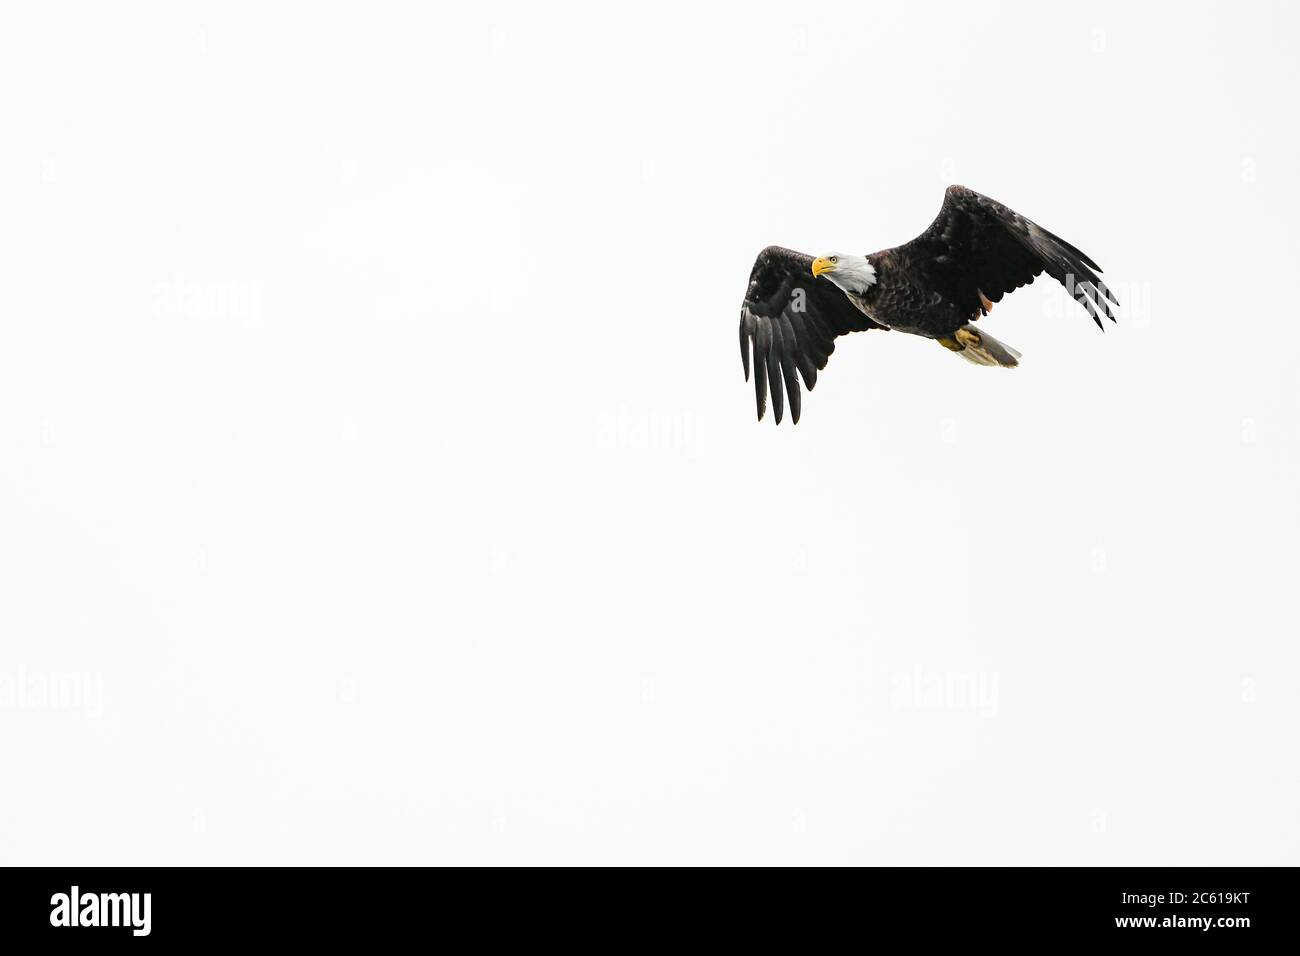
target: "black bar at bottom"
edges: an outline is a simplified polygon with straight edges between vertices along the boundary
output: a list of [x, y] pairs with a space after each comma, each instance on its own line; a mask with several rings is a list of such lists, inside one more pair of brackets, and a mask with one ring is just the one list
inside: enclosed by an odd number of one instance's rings
[[601, 877], [595, 890], [581, 871], [559, 875], [525, 870], [491, 875], [435, 869], [293, 868], [38, 868], [3, 870], [0, 915], [7, 942], [149, 945], [148, 940], [210, 944], [270, 941], [384, 944], [418, 937], [449, 942], [465, 931], [481, 944], [512, 935], [541, 942], [597, 942], [608, 945], [699, 942], [706, 936], [812, 943], [849, 933], [862, 945], [879, 945], [898, 934], [925, 943], [986, 944], [999, 941], [1123, 941], [1181, 945], [1198, 938], [1224, 945], [1294, 939], [1297, 920], [1295, 869], [1175, 868], [837, 869], [819, 873], [756, 871], [618, 874]]

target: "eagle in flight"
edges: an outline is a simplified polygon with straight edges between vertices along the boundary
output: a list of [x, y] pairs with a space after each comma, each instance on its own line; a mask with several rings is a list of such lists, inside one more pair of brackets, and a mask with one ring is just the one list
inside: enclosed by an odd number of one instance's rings
[[1021, 354], [973, 325], [1008, 293], [1029, 283], [1043, 271], [1058, 281], [1081, 303], [1101, 329], [1103, 314], [1113, 322], [1118, 301], [1098, 276], [1101, 268], [1083, 252], [1002, 204], [962, 186], [949, 186], [937, 219], [919, 236], [906, 244], [867, 255], [831, 254], [817, 258], [773, 245], [761, 251], [754, 265], [741, 311], [740, 344], [746, 380], [750, 374], [751, 346], [758, 419], [763, 419], [769, 388], [776, 422], [783, 420], [783, 392], [788, 394], [792, 420], [800, 420], [801, 398], [796, 371], [810, 391], [835, 347], [835, 339], [850, 332], [890, 329], [935, 339], [947, 349], [978, 365], [1015, 367]]

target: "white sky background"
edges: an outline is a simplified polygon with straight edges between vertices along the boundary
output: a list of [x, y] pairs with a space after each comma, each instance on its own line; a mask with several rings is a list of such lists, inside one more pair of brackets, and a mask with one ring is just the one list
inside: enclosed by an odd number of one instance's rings
[[[7, 863], [640, 862], [1295, 864], [1300, 851], [1296, 578], [1300, 441], [1295, 301], [1300, 3], [1254, 2], [1190, 5], [786, 3], [664, 6], [221, 5], [201, 14], [166, 4], [4, 4], [0, 16], [0, 759], [0, 859]], [[1126, 308], [1104, 336], [1058, 285], [1042, 280], [997, 305], [989, 329], [1025, 354], [1015, 372], [973, 367], [921, 338], [875, 333], [842, 340], [796, 428], [757, 422], [737, 352], [736, 316], [754, 255], [766, 244], [863, 253], [910, 239], [930, 222], [953, 181], [989, 194], [1073, 242], [1102, 264]]]

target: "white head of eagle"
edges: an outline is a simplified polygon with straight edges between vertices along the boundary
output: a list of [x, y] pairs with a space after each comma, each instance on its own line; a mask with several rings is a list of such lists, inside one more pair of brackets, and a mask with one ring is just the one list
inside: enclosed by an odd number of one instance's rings
[[846, 293], [861, 295], [871, 286], [876, 283], [876, 271], [866, 256], [838, 253], [814, 259], [811, 270], [814, 277], [826, 276], [829, 280]]

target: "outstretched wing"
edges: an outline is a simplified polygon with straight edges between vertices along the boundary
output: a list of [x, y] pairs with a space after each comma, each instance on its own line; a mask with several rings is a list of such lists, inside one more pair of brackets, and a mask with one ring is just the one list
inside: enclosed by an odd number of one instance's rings
[[770, 386], [775, 421], [781, 423], [783, 412], [783, 386], [789, 394], [792, 421], [799, 422], [801, 403], [796, 369], [809, 391], [816, 385], [817, 371], [824, 368], [835, 346], [836, 336], [880, 327], [854, 306], [840, 289], [827, 280], [818, 281], [811, 273], [812, 256], [772, 245], [761, 252], [754, 265], [742, 308], [740, 323], [740, 345], [746, 380], [750, 374], [751, 342], [758, 420], [763, 418]]
[[1097, 275], [1102, 269], [1080, 250], [998, 202], [956, 184], [948, 188], [939, 215], [922, 235], [891, 251], [924, 277], [929, 284], [971, 316], [987, 311], [986, 302], [997, 302], [1006, 294], [1030, 282], [1043, 271], [1061, 283], [1083, 305], [1101, 329], [1103, 314], [1114, 322], [1118, 301]]

